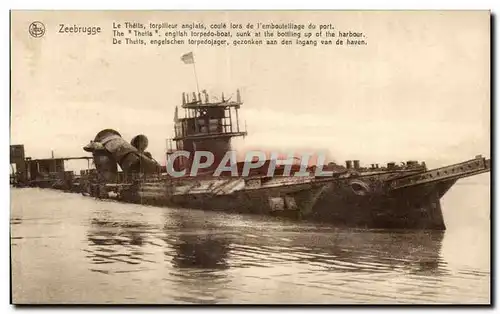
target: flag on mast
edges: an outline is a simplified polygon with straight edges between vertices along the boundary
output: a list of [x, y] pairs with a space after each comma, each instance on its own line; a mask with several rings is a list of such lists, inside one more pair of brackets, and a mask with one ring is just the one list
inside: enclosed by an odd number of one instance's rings
[[[181, 61], [183, 61], [185, 65], [186, 64], [193, 64], [193, 68], [195, 77], [198, 94], [199, 94], [199, 89], [198, 80], [196, 72], [196, 68], [194, 60], [194, 55], [192, 51], [181, 56]], [[194, 100], [196, 100], [196, 96], [193, 96]]]
[[186, 64], [194, 64], [194, 57], [193, 52], [188, 52], [190, 53], [187, 53], [183, 55], [182, 54], [181, 60]]

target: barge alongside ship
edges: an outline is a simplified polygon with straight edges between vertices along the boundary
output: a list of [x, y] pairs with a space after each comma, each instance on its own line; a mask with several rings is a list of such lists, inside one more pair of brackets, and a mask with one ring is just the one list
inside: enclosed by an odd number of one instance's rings
[[[130, 143], [124, 140], [118, 131], [110, 129], [103, 130], [83, 149], [91, 154], [96, 169], [82, 172], [75, 185], [70, 188], [95, 197], [114, 197], [125, 202], [129, 202], [196, 209], [279, 216], [302, 220], [326, 222], [341, 226], [377, 228], [426, 229], [445, 230], [440, 200], [458, 179], [490, 171], [490, 160], [479, 156], [464, 162], [428, 171], [426, 164], [413, 161], [397, 164], [392, 162], [382, 167], [373, 164], [369, 167], [362, 167], [359, 161], [346, 161], [345, 165], [328, 164], [324, 170], [332, 173], [328, 176], [318, 176], [315, 166], [306, 167], [307, 176], [295, 176], [301, 166], [276, 165], [276, 160], [269, 159], [261, 166], [250, 171], [248, 175], [241, 175], [241, 169], [246, 167], [251, 161], [233, 164], [239, 176], [231, 176], [230, 172], [217, 173], [217, 168], [231, 150], [231, 138], [248, 135], [245, 129], [241, 131], [238, 114], [242, 101], [238, 90], [235, 101], [222, 99], [217, 102], [210, 102], [207, 94], [182, 95], [182, 109], [185, 115], [180, 118], [177, 107], [174, 115], [175, 135], [167, 144], [167, 166], [178, 172], [185, 171], [188, 175], [193, 166], [196, 152], [209, 151], [214, 155], [213, 165], [203, 168], [204, 172], [194, 176], [173, 177], [167, 169], [159, 165], [145, 149], [148, 145], [147, 136], [141, 135], [134, 137]], [[188, 152], [190, 157], [176, 155], [180, 151]], [[287, 175], [286, 167], [292, 171]], [[118, 171], [118, 164], [122, 171]]]

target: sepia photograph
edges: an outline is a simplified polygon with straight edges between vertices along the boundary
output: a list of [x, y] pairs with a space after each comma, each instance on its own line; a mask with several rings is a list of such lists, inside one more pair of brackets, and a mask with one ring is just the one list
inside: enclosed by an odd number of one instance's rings
[[307, 10], [203, 11], [133, 10], [125, 11], [11, 10], [10, 15], [10, 243], [11, 303], [17, 305], [273, 304], [346, 305], [491, 305], [491, 294], [491, 36], [492, 14], [486, 10], [363, 11]]

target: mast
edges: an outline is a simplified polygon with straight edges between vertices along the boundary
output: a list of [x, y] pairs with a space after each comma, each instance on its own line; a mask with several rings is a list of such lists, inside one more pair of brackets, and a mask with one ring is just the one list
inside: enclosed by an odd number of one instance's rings
[[[213, 153], [215, 158], [213, 165], [216, 166], [224, 156], [231, 148], [231, 140], [233, 137], [246, 136], [248, 132], [239, 130], [238, 111], [242, 104], [240, 92], [241, 91], [237, 90], [236, 97], [237, 101], [231, 101], [231, 98], [226, 100], [223, 92], [219, 101], [211, 102], [207, 91], [203, 90], [205, 101], [204, 103], [200, 92], [193, 51], [189, 52], [181, 56], [181, 61], [185, 64], [192, 64], [196, 83], [196, 92], [192, 92], [193, 99], [189, 101], [189, 93], [182, 93], [182, 106], [180, 107], [184, 109], [184, 117], [178, 117], [179, 112], [176, 106], [175, 117], [174, 136], [173, 140], [177, 149], [181, 149], [190, 153], [190, 160], [182, 160], [182, 157], [175, 161], [181, 160], [177, 166], [180, 168], [190, 168], [192, 157], [196, 151], [209, 151]], [[236, 120], [236, 128], [233, 128], [233, 123], [232, 110], [235, 110]], [[167, 154], [167, 158], [173, 152]]]

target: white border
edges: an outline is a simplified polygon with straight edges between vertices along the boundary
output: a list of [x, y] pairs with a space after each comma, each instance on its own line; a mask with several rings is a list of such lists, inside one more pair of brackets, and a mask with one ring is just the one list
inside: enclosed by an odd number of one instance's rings
[[[2, 308], [2, 313], [15, 311], [13, 307], [9, 305], [10, 289], [9, 241], [9, 223], [10, 207], [8, 202], [10, 194], [7, 178], [9, 171], [7, 164], [9, 157], [7, 147], [9, 140], [9, 55], [9, 9], [130, 9], [168, 9], [172, 10], [191, 9], [208, 9], [212, 10], [223, 9], [257, 9], [261, 10], [282, 9], [333, 9], [342, 10], [369, 9], [373, 10], [394, 9], [402, 10], [415, 9], [443, 9], [454, 10], [487, 9], [498, 14], [500, 10], [500, 1], [496, 0], [454, 1], [431, 0], [403, 1], [394, 0], [386, 1], [353, 0], [333, 3], [318, 0], [296, 1], [289, 0], [279, 5], [268, 0], [238, 1], [192, 1], [150, 1], [144, 0], [131, 2], [117, 1], [113, 4], [101, 0], [71, 1], [39, 1], [17, 1], [1, 1], [2, 13], [0, 32], [3, 45], [2, 54], [0, 65], [6, 84], [2, 85], [1, 92], [3, 102], [0, 111], [1, 124], [0, 147], [4, 147], [0, 156], [3, 165], [0, 169], [0, 175], [1, 198], [5, 204], [2, 209], [2, 233], [0, 245], [5, 257], [0, 260], [2, 276], [0, 293]], [[498, 42], [498, 15], [496, 19], [497, 29], [494, 42]], [[252, 311], [268, 311], [268, 309], [256, 308]], [[498, 90], [498, 79], [492, 88]], [[98, 312], [104, 312], [104, 308], [92, 310]], [[43, 311], [53, 311], [54, 309], [44, 308]], [[68, 308], [62, 311], [74, 311], [75, 309]], [[496, 224], [500, 213], [496, 212]], [[93, 309], [77, 309], [85, 312]], [[492, 296], [492, 300], [498, 300], [497, 296]], [[177, 311], [173, 307], [167, 311]], [[138, 311], [137, 307], [128, 310]], [[386, 311], [386, 308], [379, 308], [380, 311]], [[495, 242], [496, 252], [499, 244]], [[298, 308], [299, 311], [310, 309]], [[288, 311], [291, 309], [281, 309], [281, 311]], [[494, 194], [498, 194], [496, 186]], [[127, 308], [119, 308], [119, 312]], [[345, 311], [340, 309], [333, 309], [337, 311]], [[430, 309], [415, 309], [428, 311]], [[237, 309], [225, 309], [233, 311]], [[279, 310], [274, 308], [269, 310]], [[499, 117], [495, 116], [495, 120]]]

